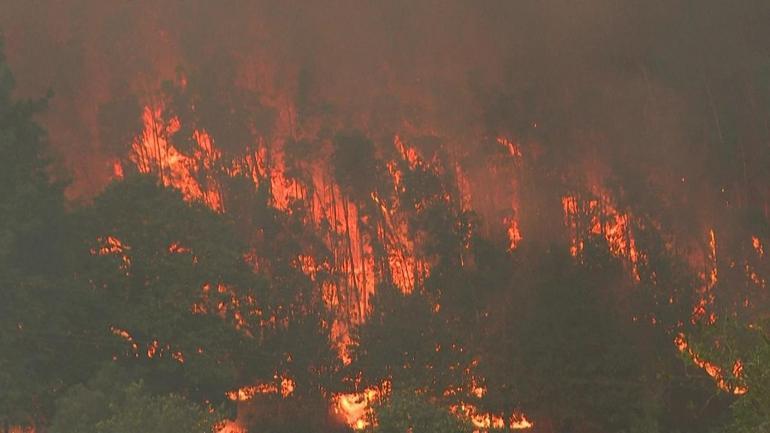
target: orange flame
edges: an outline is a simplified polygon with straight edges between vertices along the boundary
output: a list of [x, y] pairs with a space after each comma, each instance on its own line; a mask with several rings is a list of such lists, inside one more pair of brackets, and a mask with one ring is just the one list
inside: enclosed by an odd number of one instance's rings
[[451, 412], [459, 416], [467, 417], [478, 431], [487, 431], [491, 429], [503, 429], [507, 427], [513, 430], [520, 430], [533, 428], [534, 424], [528, 420], [524, 414], [513, 414], [507, 419], [503, 416], [479, 411], [477, 407], [471, 404], [465, 403], [461, 403], [450, 408]]
[[371, 405], [382, 397], [378, 389], [371, 387], [361, 392], [355, 393], [338, 394], [333, 397], [334, 411], [337, 415], [341, 416], [343, 420], [347, 425], [356, 430], [362, 430], [369, 426], [368, 418], [371, 416]]
[[700, 297], [693, 309], [691, 321], [694, 324], [705, 317], [707, 324], [714, 324], [717, 319], [716, 314], [712, 312], [707, 316], [708, 307], [713, 304], [715, 297], [712, 290], [716, 285], [718, 281], [717, 244], [716, 235], [714, 229], [710, 229], [708, 237], [708, 250], [706, 266], [706, 270], [701, 275], [704, 280], [704, 284], [699, 291]]
[[115, 255], [121, 257], [121, 263], [120, 268], [123, 272], [128, 273], [131, 265], [131, 259], [128, 253], [131, 249], [129, 246], [123, 244], [121, 240], [114, 236], [98, 237], [97, 242], [99, 246], [90, 250], [91, 254], [100, 256]]
[[216, 183], [212, 176], [206, 176], [206, 185], [201, 185], [195, 175], [206, 168], [210, 169], [215, 161], [222, 155], [216, 149], [210, 136], [204, 131], [195, 131], [193, 137], [197, 145], [192, 157], [185, 155], [169, 142], [167, 138], [180, 129], [179, 119], [174, 118], [165, 125], [161, 116], [161, 109], [145, 106], [143, 113], [144, 130], [133, 144], [131, 158], [141, 173], [156, 173], [164, 185], [178, 189], [187, 200], [191, 201], [196, 200], [204, 202], [212, 209], [219, 212], [223, 211], [221, 196]]
[[[585, 243], [585, 236], [589, 234], [603, 237], [609, 250], [613, 255], [626, 259], [631, 266], [631, 273], [635, 279], [639, 281], [638, 264], [640, 256], [636, 246], [636, 242], [630, 224], [630, 215], [617, 210], [608, 194], [599, 191], [599, 199], [590, 199], [583, 202], [574, 196], [569, 195], [562, 197], [562, 206], [564, 214], [564, 224], [568, 228], [570, 239], [570, 253], [573, 257], [577, 257], [582, 253]], [[590, 215], [589, 227], [580, 227], [580, 218], [585, 215]]]
[[[716, 383], [719, 388], [726, 392], [736, 395], [744, 395], [749, 389], [742, 385], [732, 385], [725, 379], [722, 373], [722, 369], [718, 366], [708, 361], [703, 359], [690, 348], [684, 335], [680, 333], [674, 338], [674, 343], [681, 352], [689, 355], [694, 364], [703, 369]], [[742, 376], [743, 368], [742, 360], [738, 359], [733, 365], [732, 371], [736, 379], [740, 380]]]
[[113, 177], [118, 180], [122, 180], [124, 177], [124, 172], [123, 167], [121, 162], [117, 160], [113, 162], [112, 170], [113, 168]]
[[510, 156], [517, 157], [521, 157], [522, 155], [519, 145], [515, 143], [509, 139], [504, 137], [498, 137], [497, 140], [498, 143], [505, 147], [508, 152]]
[[523, 238], [520, 231], [519, 224], [518, 220], [514, 218], [507, 218], [506, 220], [508, 227], [507, 231], [509, 242], [509, 251], [515, 250]]
[[[248, 401], [259, 395], [279, 395], [285, 398], [293, 394], [296, 385], [293, 379], [285, 377], [280, 377], [280, 383], [261, 383], [247, 386], [227, 392], [226, 395], [231, 401]], [[275, 380], [279, 379], [277, 376]]]

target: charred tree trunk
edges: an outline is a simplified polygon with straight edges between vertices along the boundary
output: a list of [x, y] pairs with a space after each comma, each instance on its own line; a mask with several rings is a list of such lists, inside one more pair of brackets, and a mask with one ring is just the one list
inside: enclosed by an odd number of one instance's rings
[[359, 302], [360, 295], [356, 273], [355, 257], [353, 251], [350, 226], [349, 208], [348, 210], [349, 202], [344, 197], [342, 201], [345, 220], [346, 241], [347, 247], [347, 252], [349, 256], [350, 272], [350, 276], [352, 280], [352, 293], [355, 296], [351, 296], [351, 301], [356, 303], [356, 309], [354, 310], [352, 305], [349, 305], [350, 310], [349, 311], [357, 311]]
[[366, 269], [366, 265], [365, 250], [364, 248], [365, 244], [361, 228], [360, 219], [357, 225], [358, 229], [358, 233], [359, 247], [361, 259], [362, 283], [361, 298], [361, 302], [359, 302], [359, 317], [362, 321], [365, 316], [367, 305], [367, 298], [368, 282]]

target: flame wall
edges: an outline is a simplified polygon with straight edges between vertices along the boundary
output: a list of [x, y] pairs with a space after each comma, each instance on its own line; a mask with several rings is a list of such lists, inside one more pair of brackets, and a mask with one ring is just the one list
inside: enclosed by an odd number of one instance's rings
[[[309, 203], [311, 226], [330, 225], [325, 243], [332, 257], [323, 263], [310, 254], [297, 257], [297, 265], [312, 276], [330, 270], [341, 278], [325, 288], [329, 304], [344, 303], [345, 324], [361, 320], [377, 282], [387, 278], [407, 293], [430, 274], [430, 258], [421, 253], [420, 234], [410, 227], [408, 215], [416, 204], [401, 202], [403, 176], [412, 172], [435, 173], [448, 184], [436, 198], [479, 215], [483, 234], [516, 249], [522, 240], [565, 241], [577, 258], [588, 236], [602, 236], [611, 252], [627, 259], [632, 273], [645, 258], [637, 246], [635, 227], [654, 227], [664, 234], [668, 248], [685, 257], [702, 276], [703, 288], [691, 320], [712, 319], [714, 296], [729, 298], [737, 305], [759, 306], [768, 273], [764, 247], [770, 237], [770, 177], [767, 173], [770, 105], [766, 82], [770, 29], [760, 20], [770, 9], [768, 2], [749, 0], [735, 4], [705, 0], [695, 9], [688, 1], [617, 2], [606, 0], [491, 1], [482, 3], [435, 0], [374, 2], [235, 1], [225, 4], [203, 0], [108, 2], [93, 0], [33, 0], [0, 5], [0, 23], [20, 96], [39, 96], [49, 88], [55, 91], [44, 119], [53, 147], [74, 179], [68, 193], [73, 200], [88, 199], [133, 166], [220, 212], [228, 212], [220, 168], [228, 175], [247, 175], [257, 188], [268, 183], [273, 206], [287, 213], [295, 199]], [[235, 107], [236, 96], [248, 91], [273, 114], [250, 130], [253, 139], [226, 143], [220, 130], [165, 115], [161, 84], [168, 79], [183, 91], [193, 79], [201, 92], [224, 97], [221, 112]], [[393, 190], [373, 190], [358, 198], [334, 176], [329, 136], [358, 129], [371, 140]], [[314, 141], [300, 180], [285, 162], [288, 147], [303, 140]], [[195, 128], [192, 152], [170, 137], [184, 127]], [[716, 284], [737, 271], [741, 284]]]

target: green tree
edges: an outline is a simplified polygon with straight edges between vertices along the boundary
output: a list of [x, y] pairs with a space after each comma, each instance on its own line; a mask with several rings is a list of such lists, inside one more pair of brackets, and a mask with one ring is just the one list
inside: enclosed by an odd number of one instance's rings
[[[48, 152], [46, 132], [35, 122], [35, 116], [44, 111], [47, 100], [17, 101], [11, 97], [14, 82], [4, 58], [0, 43], [0, 186], [0, 317], [0, 390], [0, 424], [34, 424], [50, 414], [52, 398], [67, 384], [80, 379], [88, 372], [90, 364], [84, 357], [90, 342], [78, 337], [77, 326], [86, 313], [81, 305], [73, 305], [72, 300], [80, 295], [68, 275], [72, 264], [68, 252], [72, 246], [71, 229], [65, 214], [64, 182], [50, 176], [54, 172]], [[63, 359], [71, 360], [71, 364], [62, 364]]]
[[614, 432], [655, 431], [656, 401], [654, 372], [645, 369], [644, 356], [630, 316], [626, 316], [617, 306], [617, 295], [630, 288], [620, 264], [600, 245], [592, 246], [588, 241], [582, 262], [555, 248], [540, 253], [530, 250], [526, 261], [518, 265], [508, 296], [497, 301], [505, 308], [495, 310], [489, 317], [490, 332], [484, 336], [486, 346], [482, 352], [480, 367], [490, 387], [483, 400], [484, 406], [499, 413], [523, 410], [527, 417], [545, 431]]
[[381, 404], [375, 407], [374, 413], [377, 425], [370, 430], [374, 433], [470, 433], [473, 429], [469, 420], [459, 418], [451, 413], [448, 408], [442, 406], [413, 390], [397, 390]]
[[[704, 372], [700, 372], [700, 376], [710, 383], [714, 395], [730, 403], [729, 418], [724, 426], [719, 426], [713, 429], [720, 432], [755, 433], [767, 431], [770, 426], [770, 351], [770, 335], [767, 331], [770, 327], [770, 320], [766, 317], [750, 318], [737, 315], [720, 319], [716, 324], [701, 327], [690, 339], [690, 346], [699, 358], [707, 360], [719, 368], [720, 378], [724, 381], [720, 390]], [[702, 370], [700, 366], [694, 365], [691, 357], [687, 356], [684, 361], [696, 370]], [[736, 396], [735, 389], [740, 391]]]
[[744, 383], [748, 390], [745, 395], [739, 396], [731, 406], [732, 421], [727, 424], [724, 432], [743, 433], [756, 433], [765, 432], [770, 429], [770, 393], [770, 344], [764, 331], [760, 331], [763, 335], [755, 339], [755, 345], [749, 352], [744, 354], [742, 374], [739, 381]]
[[177, 191], [161, 187], [150, 177], [136, 176], [111, 185], [89, 206], [79, 210], [75, 217], [80, 225], [81, 243], [77, 251], [81, 256], [81, 267], [76, 273], [79, 284], [87, 288], [92, 307], [89, 317], [90, 325], [105, 337], [111, 337], [112, 343], [95, 354], [106, 360], [114, 356], [145, 370], [147, 386], [158, 386], [168, 391], [186, 390], [199, 398], [214, 401], [224, 398], [225, 392], [257, 378], [271, 378], [273, 373], [260, 339], [261, 325], [254, 312], [262, 307], [256, 303], [263, 300], [269, 283], [255, 275], [243, 259], [247, 251], [227, 219], [202, 205], [186, 203]]
[[114, 365], [108, 365], [86, 384], [80, 384], [70, 387], [56, 402], [56, 411], [50, 427], [51, 433], [133, 433], [137, 432], [152, 433], [211, 433], [222, 417], [212, 409], [192, 402], [177, 394], [165, 394], [155, 395], [150, 392], [141, 380], [132, 380], [128, 374]]
[[359, 372], [367, 384], [379, 386], [385, 381], [391, 381], [394, 386], [419, 388], [434, 396], [440, 396], [447, 390], [463, 387], [465, 378], [464, 371], [470, 360], [455, 336], [442, 321], [442, 317], [436, 314], [435, 307], [422, 292], [403, 294], [392, 286], [380, 286], [372, 302], [372, 311], [366, 322], [357, 328], [356, 339], [357, 343], [352, 347], [354, 360], [350, 367], [350, 371]]

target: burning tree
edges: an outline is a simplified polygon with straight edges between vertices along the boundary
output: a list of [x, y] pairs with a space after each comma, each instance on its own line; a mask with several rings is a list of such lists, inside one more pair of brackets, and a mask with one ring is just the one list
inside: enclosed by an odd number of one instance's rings
[[[256, 2], [226, 8], [202, 1], [154, 3], [141, 0], [121, 5], [3, 5], [0, 22], [8, 27], [10, 57], [20, 72], [20, 94], [35, 94], [40, 83], [55, 85], [50, 112], [40, 112], [43, 102], [14, 102], [5, 65], [0, 66], [0, 219], [0, 274], [4, 302], [0, 306], [0, 344], [20, 349], [0, 352], [0, 417], [8, 424], [49, 425], [57, 399], [109, 363], [119, 365], [144, 384], [140, 404], [175, 393], [200, 408], [223, 402], [238, 408], [238, 419], [225, 429], [414, 429], [422, 423], [464, 430], [450, 416], [466, 419], [477, 429], [533, 429], [541, 431], [702, 431], [710, 427], [751, 428], [764, 425], [764, 324], [768, 305], [768, 118], [766, 5], [751, 1], [735, 6], [707, 0], [695, 10], [687, 4], [492, 4], [401, 2], [343, 7]], [[50, 156], [43, 130], [32, 119], [37, 115], [51, 132]], [[61, 182], [59, 158], [74, 182]]]

